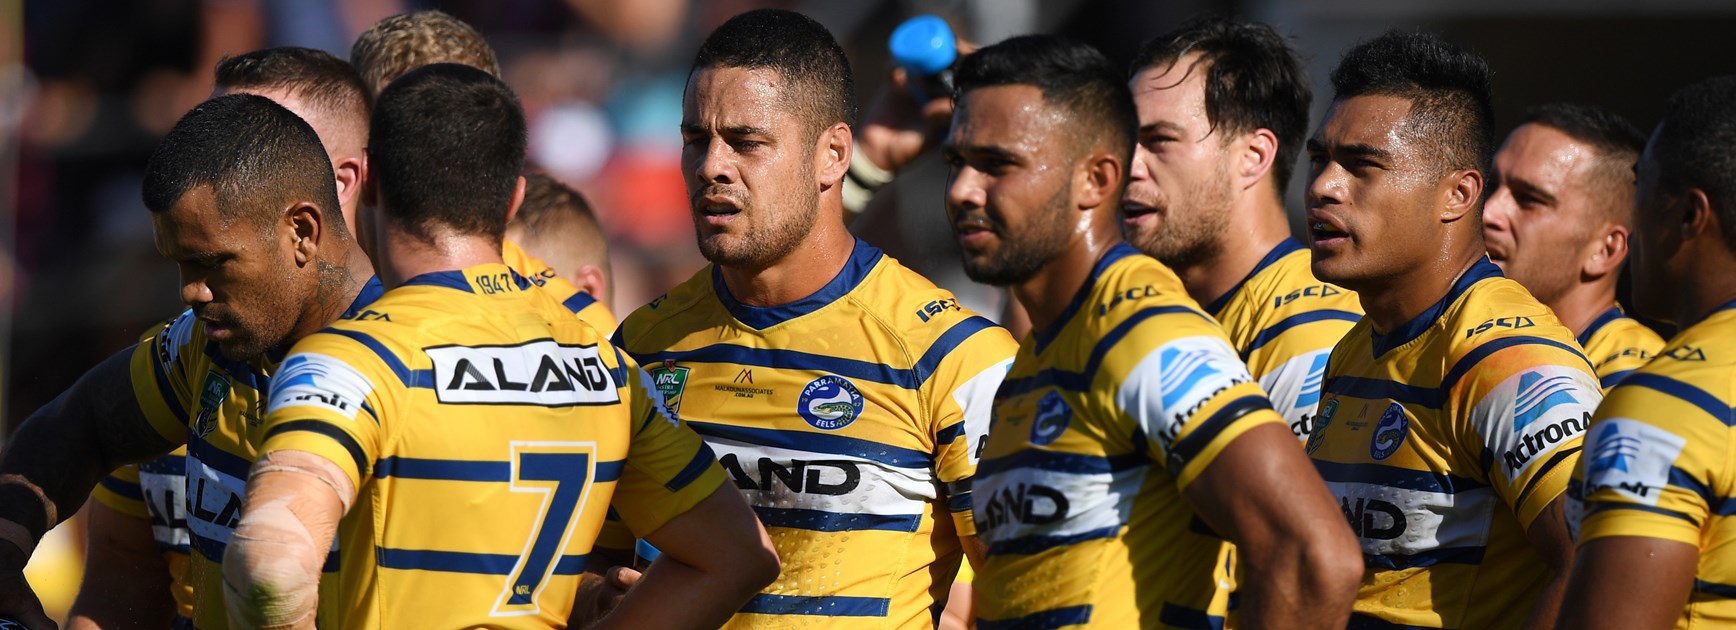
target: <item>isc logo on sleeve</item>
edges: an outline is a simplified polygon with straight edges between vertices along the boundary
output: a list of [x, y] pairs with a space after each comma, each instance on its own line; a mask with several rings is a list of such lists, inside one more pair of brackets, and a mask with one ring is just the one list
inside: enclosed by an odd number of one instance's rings
[[546, 339], [514, 346], [450, 346], [425, 349], [433, 364], [433, 383], [439, 402], [451, 404], [509, 404], [557, 407], [620, 403], [620, 396], [595, 345], [581, 346], [562, 345]]

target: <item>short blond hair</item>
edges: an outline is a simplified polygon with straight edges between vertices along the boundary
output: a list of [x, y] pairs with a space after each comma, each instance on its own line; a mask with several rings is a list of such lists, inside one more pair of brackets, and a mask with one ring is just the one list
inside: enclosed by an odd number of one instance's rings
[[389, 82], [419, 67], [436, 63], [456, 63], [478, 68], [498, 78], [502, 75], [494, 52], [482, 35], [467, 23], [439, 10], [426, 10], [397, 15], [380, 21], [359, 36], [350, 51], [350, 59], [372, 95], [377, 96]]

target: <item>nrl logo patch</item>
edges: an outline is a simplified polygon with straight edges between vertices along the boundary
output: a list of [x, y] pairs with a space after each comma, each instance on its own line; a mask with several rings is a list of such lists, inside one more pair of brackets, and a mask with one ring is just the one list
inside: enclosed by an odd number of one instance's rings
[[662, 366], [652, 368], [649, 372], [667, 407], [672, 412], [678, 412], [683, 392], [690, 372], [690, 368], [676, 366], [674, 360], [666, 360]]
[[1339, 400], [1335, 397], [1326, 401], [1317, 415], [1313, 418], [1313, 426], [1305, 444], [1305, 450], [1308, 455], [1313, 455], [1323, 441], [1325, 429], [1329, 426], [1339, 406]]
[[208, 371], [201, 388], [198, 411], [191, 425], [192, 432], [200, 438], [209, 434], [215, 429], [216, 419], [222, 404], [229, 397], [230, 383], [228, 378], [214, 371]]

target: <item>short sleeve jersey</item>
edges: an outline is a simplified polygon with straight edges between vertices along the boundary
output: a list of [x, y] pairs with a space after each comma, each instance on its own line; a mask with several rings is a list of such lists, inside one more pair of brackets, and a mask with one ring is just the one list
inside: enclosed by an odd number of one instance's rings
[[1550, 572], [1525, 535], [1535, 519], [1565, 491], [1587, 426], [1602, 394], [1596, 376], [1570, 333], [1545, 306], [1483, 258], [1461, 276], [1446, 295], [1414, 319], [1386, 333], [1376, 333], [1368, 319], [1357, 325], [1334, 350], [1327, 373], [1322, 404], [1307, 450], [1360, 541], [1367, 569], [1354, 609], [1353, 623], [1430, 628], [1518, 628], [1524, 623]]
[[902, 628], [935, 624], [963, 552], [958, 536], [974, 534], [971, 487], [995, 389], [1003, 378], [1015, 346], [1007, 331], [960, 306], [953, 296], [860, 240], [841, 271], [813, 295], [779, 307], [757, 308], [734, 300], [716, 268], [710, 267], [628, 317], [619, 332], [623, 348], [648, 368], [667, 399], [718, 454], [722, 465], [767, 528], [782, 560], [782, 577], [748, 602], [726, 627]]
[[645, 373], [557, 302], [500, 263], [415, 276], [374, 303], [368, 315], [342, 321], [297, 343], [273, 382], [268, 418], [257, 434], [262, 454], [284, 450], [306, 451], [327, 458], [346, 472], [359, 490], [357, 500], [339, 526], [340, 567], [337, 594], [321, 600], [321, 617], [343, 627], [560, 627], [569, 616], [584, 561], [611, 501], [628, 524], [650, 531], [692, 508], [722, 484], [723, 476], [706, 444], [667, 413]]
[[581, 290], [557, 274], [550, 266], [540, 259], [531, 255], [514, 242], [507, 240], [502, 244], [502, 255], [505, 262], [513, 271], [540, 287], [578, 317], [607, 336], [612, 334], [618, 325], [616, 318], [606, 305], [587, 292]]
[[1664, 347], [1664, 339], [1633, 318], [1626, 316], [1619, 306], [1612, 306], [1601, 314], [1576, 337], [1592, 364], [1606, 393], [1633, 371], [1646, 363]]
[[1569, 502], [1568, 521], [1580, 544], [1611, 536], [1632, 536], [1673, 541], [1695, 546], [1699, 551], [1692, 591], [1676, 625], [1677, 629], [1736, 627], [1736, 567], [1730, 560], [1736, 551], [1736, 509], [1736, 406], [1736, 303], [1730, 303], [1678, 334], [1655, 358], [1619, 383], [1596, 413]]
[[989, 548], [988, 561], [976, 575], [980, 628], [1190, 628], [1223, 627], [1227, 594], [1214, 575], [1223, 542], [1204, 528], [1181, 493], [1237, 438], [1260, 424], [1281, 425], [1281, 419], [1216, 322], [1190, 299], [1174, 272], [1123, 243], [1108, 251], [1057, 323], [1026, 338], [996, 399], [990, 436], [976, 482], [977, 529]]

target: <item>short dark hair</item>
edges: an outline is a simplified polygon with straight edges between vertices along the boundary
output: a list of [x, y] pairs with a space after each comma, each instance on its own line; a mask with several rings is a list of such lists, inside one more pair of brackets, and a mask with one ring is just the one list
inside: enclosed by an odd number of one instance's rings
[[296, 95], [313, 106], [341, 115], [352, 115], [365, 122], [371, 113], [369, 92], [354, 68], [350, 63], [323, 51], [302, 47], [286, 46], [257, 50], [235, 56], [225, 56], [214, 69], [215, 87], [226, 91], [256, 89], [281, 89]]
[[510, 204], [524, 160], [526, 145], [526, 120], [519, 102], [508, 87], [486, 72], [467, 65], [441, 63], [420, 67], [390, 82], [377, 100], [370, 130], [370, 151], [372, 169], [379, 193], [381, 210], [415, 235], [426, 238], [435, 224], [468, 234], [502, 238]]
[[1264, 23], [1235, 21], [1219, 16], [1209, 16], [1195, 20], [1174, 31], [1145, 42], [1136, 54], [1128, 77], [1153, 67], [1174, 64], [1190, 53], [1197, 53], [1204, 72], [1204, 101], [1206, 113], [1214, 131], [1221, 128], [1231, 133], [1246, 133], [1262, 128], [1270, 130], [1279, 142], [1273, 168], [1274, 180], [1280, 196], [1290, 180], [1307, 130], [1312, 91], [1301, 61], [1279, 33]]
[[962, 99], [970, 90], [1005, 85], [1029, 85], [1039, 88], [1045, 103], [1068, 112], [1069, 119], [1083, 127], [1077, 137], [1094, 144], [1083, 144], [1079, 147], [1104, 146], [1120, 159], [1124, 170], [1130, 162], [1138, 127], [1137, 116], [1130, 91], [1123, 77], [1100, 51], [1079, 41], [1052, 35], [1026, 35], [1011, 38], [980, 50], [964, 58], [955, 74], [956, 97]]
[[1730, 106], [1736, 102], [1736, 74], [1701, 81], [1678, 91], [1669, 99], [1665, 112], [1652, 137], [1649, 154], [1661, 173], [1659, 183], [1666, 194], [1679, 194], [1691, 188], [1704, 192], [1718, 218], [1726, 247], [1736, 251], [1736, 110]]
[[270, 99], [250, 94], [233, 94], [207, 100], [183, 116], [159, 144], [148, 161], [143, 184], [143, 200], [148, 210], [155, 213], [167, 211], [195, 186], [212, 186], [220, 219], [226, 226], [242, 217], [267, 225], [277, 218], [283, 202], [295, 199], [312, 200], [331, 213], [339, 209], [332, 165], [314, 130], [301, 118]]
[[838, 122], [854, 126], [858, 111], [851, 69], [846, 55], [833, 36], [823, 25], [803, 14], [780, 9], [758, 9], [739, 14], [714, 30], [704, 41], [696, 55], [688, 77], [702, 69], [719, 68], [767, 69], [776, 71], [790, 86], [786, 93], [800, 95], [792, 105], [803, 114], [814, 135]]
[[1556, 102], [1532, 107], [1524, 113], [1520, 124], [1538, 124], [1552, 128], [1592, 147], [1610, 159], [1627, 162], [1627, 167], [1631, 167], [1645, 147], [1646, 136], [1637, 126], [1614, 112], [1590, 104]]
[[1393, 30], [1349, 49], [1331, 74], [1335, 101], [1363, 95], [1385, 95], [1403, 98], [1412, 103], [1409, 119], [1416, 123], [1413, 137], [1432, 147], [1438, 170], [1473, 169], [1488, 173], [1495, 141], [1494, 137], [1491, 70], [1483, 57], [1431, 34]]

